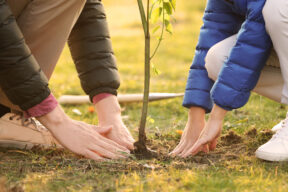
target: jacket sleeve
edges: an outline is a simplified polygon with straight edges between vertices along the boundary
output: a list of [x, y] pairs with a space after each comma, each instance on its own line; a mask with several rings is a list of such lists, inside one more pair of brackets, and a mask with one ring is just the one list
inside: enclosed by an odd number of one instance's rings
[[210, 112], [212, 107], [212, 101], [210, 95], [210, 91], [213, 85], [213, 81], [209, 79], [207, 71], [205, 67], [205, 58], [209, 49], [214, 45], [219, 42], [237, 33], [240, 28], [244, 18], [234, 14], [229, 4], [223, 1], [215, 0], [208, 0], [207, 3], [203, 19], [204, 24], [201, 28], [197, 47], [196, 48], [194, 59], [192, 65], [190, 69], [188, 78], [184, 97], [183, 106], [189, 108], [193, 106], [198, 106], [204, 108], [206, 112]]
[[48, 87], [48, 82], [46, 77], [41, 70], [37, 62], [31, 53], [28, 47], [25, 42], [22, 34], [10, 9], [5, 0], [0, 0], [0, 86], [9, 99], [12, 103], [19, 106], [24, 111], [40, 103], [50, 95], [50, 91]]
[[269, 55], [270, 49], [272, 45], [270, 38], [266, 32], [262, 11], [265, 1], [250, 1], [247, 6], [248, 12], [246, 20], [243, 24], [238, 34], [236, 45], [232, 49], [229, 57], [223, 66], [219, 76], [212, 89], [211, 93], [213, 100], [216, 104], [224, 109], [229, 110], [239, 108], [246, 104], [249, 98], [251, 90], [255, 87], [260, 75], [261, 71], [264, 66]]
[[73, 29], [68, 41], [72, 56], [76, 66], [80, 79], [82, 87], [86, 93], [90, 96], [91, 101], [94, 96], [100, 93], [109, 93], [117, 95], [117, 90], [120, 85], [120, 81], [115, 57], [113, 52], [104, 8], [100, 0], [87, 0], [84, 8], [76, 24]]

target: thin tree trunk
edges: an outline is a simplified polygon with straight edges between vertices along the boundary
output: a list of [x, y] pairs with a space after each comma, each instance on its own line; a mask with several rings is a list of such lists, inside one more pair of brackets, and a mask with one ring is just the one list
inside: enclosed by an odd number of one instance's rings
[[138, 141], [140, 145], [139, 147], [144, 149], [145, 147], [146, 149], [146, 135], [145, 131], [147, 115], [148, 111], [149, 96], [150, 86], [150, 41], [149, 22], [149, 14], [150, 4], [149, 0], [147, 2], [147, 9], [146, 18], [145, 15], [144, 9], [143, 7], [142, 0], [138, 0], [138, 3], [144, 31], [145, 35], [145, 72], [144, 91], [144, 96], [143, 100], [142, 113], [139, 130], [139, 141]]
[[144, 92], [144, 96], [143, 101], [142, 114], [140, 123], [139, 134], [139, 139], [140, 143], [144, 143], [145, 145], [146, 138], [145, 129], [146, 125], [146, 121], [147, 117], [149, 100], [150, 84], [150, 34], [148, 33], [145, 38], [145, 73]]

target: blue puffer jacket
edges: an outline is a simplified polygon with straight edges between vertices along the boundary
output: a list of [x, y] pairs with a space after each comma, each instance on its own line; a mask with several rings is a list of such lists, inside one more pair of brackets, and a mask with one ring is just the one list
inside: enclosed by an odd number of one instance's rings
[[[190, 69], [184, 99], [183, 106], [189, 108], [193, 106], [199, 106], [210, 112], [214, 101], [219, 106], [227, 110], [235, 109], [244, 106], [249, 98], [250, 92], [255, 86], [259, 78], [261, 70], [264, 66], [269, 54], [272, 44], [270, 38], [266, 32], [264, 21], [262, 14], [262, 10], [266, 0], [208, 0], [203, 19], [204, 23], [201, 29], [199, 40], [192, 65]], [[208, 76], [205, 66], [204, 60], [208, 51], [212, 46], [238, 32], [236, 44], [231, 51], [229, 57], [224, 64], [217, 81], [214, 83]]]

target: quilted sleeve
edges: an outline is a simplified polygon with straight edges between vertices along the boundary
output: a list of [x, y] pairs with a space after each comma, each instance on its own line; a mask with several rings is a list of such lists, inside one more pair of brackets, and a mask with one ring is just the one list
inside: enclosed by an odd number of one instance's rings
[[237, 33], [240, 28], [243, 21], [243, 18], [233, 12], [231, 6], [227, 3], [223, 1], [215, 0], [208, 0], [207, 3], [203, 19], [204, 24], [201, 28], [197, 47], [196, 48], [194, 59], [189, 71], [185, 94], [183, 104], [183, 106], [189, 108], [193, 106], [198, 106], [204, 108], [206, 112], [210, 112], [212, 107], [212, 102], [210, 94], [210, 91], [213, 85], [213, 81], [208, 77], [207, 71], [205, 67], [205, 58], [209, 49], [214, 45], [219, 42]]
[[117, 94], [117, 90], [120, 85], [120, 80], [116, 63], [116, 59], [113, 52], [106, 16], [103, 5], [100, 0], [87, 0], [83, 10], [71, 33], [68, 41], [72, 56], [76, 66], [83, 90], [90, 96], [91, 101], [94, 96], [103, 93], [109, 93], [115, 95]]
[[213, 87], [211, 93], [214, 102], [223, 109], [230, 110], [239, 108], [246, 104], [250, 95], [250, 91], [255, 87], [260, 75], [261, 71], [265, 64], [269, 54], [272, 44], [270, 38], [266, 32], [262, 11], [265, 1], [251, 1], [248, 4], [248, 12], [246, 20], [243, 24], [238, 34], [236, 45], [232, 49], [229, 57], [223, 66], [218, 78]]
[[40, 103], [50, 95], [50, 91], [48, 87], [48, 81], [45, 75], [41, 70], [39, 65], [36, 60], [31, 53], [30, 49], [26, 44], [23, 35], [18, 26], [9, 6], [7, 5], [5, 0], [0, 0], [0, 86], [9, 99], [12, 103], [19, 106], [24, 111]]

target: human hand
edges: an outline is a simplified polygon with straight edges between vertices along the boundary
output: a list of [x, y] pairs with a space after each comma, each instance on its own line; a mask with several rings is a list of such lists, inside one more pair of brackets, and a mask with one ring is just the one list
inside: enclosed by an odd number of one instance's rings
[[121, 109], [116, 96], [113, 95], [106, 98], [102, 100], [95, 104], [96, 111], [98, 116], [99, 124], [100, 127], [112, 127], [111, 131], [105, 135], [107, 138], [112, 140], [122, 146], [130, 150], [131, 150], [135, 147], [133, 145], [135, 141], [132, 136], [131, 134], [125, 125], [122, 120], [121, 113]]
[[214, 105], [210, 116], [204, 128], [196, 142], [193, 147], [189, 149], [186, 153], [182, 153], [180, 156], [185, 158], [191, 155], [195, 156], [198, 152], [202, 151], [207, 153], [210, 150], [215, 150], [217, 144], [217, 140], [218, 138], [221, 134], [223, 124], [223, 120], [227, 111], [221, 108], [216, 105]]
[[181, 137], [180, 143], [177, 146], [170, 154], [172, 156], [180, 156], [187, 153], [193, 146], [199, 137], [205, 125], [205, 111], [203, 108], [197, 107], [191, 107], [188, 114], [188, 121]]
[[108, 127], [100, 130], [99, 127], [89, 125], [84, 123], [80, 123], [69, 118], [64, 112], [60, 106], [57, 106], [53, 111], [43, 116], [37, 118], [53, 135], [57, 139], [61, 145], [74, 153], [96, 160], [105, 160], [105, 158], [113, 159], [124, 158], [126, 157], [122, 153], [129, 153], [129, 150], [110, 140], [100, 134], [107, 134], [112, 129]]

